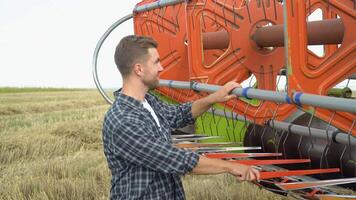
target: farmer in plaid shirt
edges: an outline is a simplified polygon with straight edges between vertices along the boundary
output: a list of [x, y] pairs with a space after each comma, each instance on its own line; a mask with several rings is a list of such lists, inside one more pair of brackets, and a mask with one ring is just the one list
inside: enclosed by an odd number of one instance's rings
[[226, 101], [235, 97], [228, 92], [241, 85], [234, 82], [229, 82], [218, 91], [208, 96], [193, 102], [180, 105], [169, 105], [161, 101], [147, 91], [157, 88], [159, 80], [159, 73], [163, 70], [157, 50], [157, 43], [152, 38], [141, 36], [130, 35], [123, 38], [116, 48], [115, 57], [115, 62], [123, 78], [123, 85], [122, 90], [115, 92], [116, 100], [106, 114], [103, 125], [103, 135], [104, 151], [112, 175], [110, 199], [161, 199], [165, 200], [176, 199], [186, 199], [180, 176], [188, 173], [195, 174], [213, 174], [228, 173], [235, 176], [239, 180], [254, 180], [259, 178], [259, 171], [247, 166], [217, 159], [210, 159], [188, 150], [177, 148], [171, 144], [171, 130], [182, 127], [193, 123], [195, 119], [210, 108], [212, 104]]

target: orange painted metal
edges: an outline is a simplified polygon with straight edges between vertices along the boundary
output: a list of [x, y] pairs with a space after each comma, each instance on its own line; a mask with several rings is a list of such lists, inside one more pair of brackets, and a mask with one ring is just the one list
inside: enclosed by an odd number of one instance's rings
[[339, 185], [343, 184], [352, 183], [356, 182], [356, 178], [347, 178], [343, 179], [335, 179], [318, 181], [302, 182], [283, 183], [280, 183], [276, 185], [284, 190], [296, 190], [314, 187], [319, 187], [335, 185]]
[[226, 143], [220, 143], [222, 144], [216, 143], [179, 143], [174, 145], [179, 148], [192, 148], [209, 147], [213, 147], [232, 146], [237, 144], [235, 143], [230, 143], [232, 144]]
[[[278, 73], [283, 66], [283, 49], [279, 48], [271, 50], [259, 47], [250, 38], [258, 26], [264, 26], [270, 23], [275, 24], [281, 24], [283, 19], [282, 8], [282, 4], [278, 3], [274, 4], [266, 1], [251, 1], [241, 4], [231, 0], [221, 1], [210, 0], [204, 1], [192, 0], [187, 6], [186, 18], [187, 22], [188, 57], [191, 79], [198, 81], [202, 76], [207, 83], [222, 85], [229, 81], [235, 81], [242, 82], [237, 78], [244, 77], [248, 77], [250, 73], [256, 76], [259, 89], [276, 90], [276, 78]], [[277, 109], [277, 104], [270, 102], [264, 102], [256, 106], [248, 106], [245, 101], [239, 100], [234, 108], [234, 102], [226, 104], [236, 112], [243, 114], [257, 123], [262, 124], [267, 118], [271, 118], [273, 114], [272, 111]], [[211, 61], [209, 54], [203, 47], [199, 38], [203, 37], [205, 32], [219, 31], [225, 31], [229, 33], [230, 42], [229, 47], [219, 54]], [[283, 120], [293, 111], [294, 107], [287, 105], [280, 105], [275, 118]], [[205, 62], [208, 58], [209, 62]]]
[[[135, 34], [148, 35], [157, 40], [160, 45], [158, 49], [164, 70], [161, 74], [161, 78], [174, 80], [191, 81], [221, 85], [229, 81], [242, 82], [253, 74], [257, 80], [259, 89], [276, 90], [276, 81], [278, 72], [284, 65], [284, 48], [261, 48], [250, 38], [259, 27], [274, 24], [279, 25], [283, 24], [283, 6], [280, 2], [264, 0], [259, 1], [225, 0], [193, 0], [174, 5], [134, 14]], [[295, 91], [301, 92], [325, 95], [330, 88], [347, 77], [356, 72], [355, 38], [356, 32], [354, 28], [356, 12], [352, 8], [354, 2], [347, 0], [309, 0], [310, 4], [303, 1], [287, 1], [288, 7], [288, 27], [289, 36], [288, 45], [289, 51], [288, 92], [291, 97]], [[334, 19], [339, 15], [344, 27], [344, 37], [340, 48], [335, 45], [325, 45], [325, 56], [319, 57], [307, 49], [306, 16], [318, 8], [322, 9], [324, 19]], [[260, 101], [258, 105], [249, 105], [247, 100], [229, 101], [226, 106], [235, 112], [243, 115], [261, 125], [270, 118], [283, 121], [296, 110], [296, 106], [286, 104], [278, 105], [272, 102]], [[205, 94], [184, 90], [164, 88], [158, 88], [159, 92], [179, 102], [191, 101]], [[347, 133], [351, 127], [352, 121], [356, 118], [355, 114], [344, 112], [336, 112], [330, 123]], [[329, 121], [334, 112], [325, 109], [306, 107], [304, 109], [315, 113], [318, 118]], [[214, 38], [215, 32], [228, 33], [224, 38]], [[143, 0], [140, 5], [154, 2], [154, 0]], [[356, 126], [350, 132], [356, 136]]]
[[281, 171], [265, 172], [261, 172], [260, 177], [262, 180], [265, 179], [277, 178], [287, 176], [299, 176], [316, 174], [331, 173], [335, 173], [340, 171], [340, 169], [338, 168], [330, 168], [328, 169], [319, 169], [303, 170], [299, 170]]
[[231, 162], [248, 165], [271, 165], [288, 164], [307, 163], [310, 162], [310, 159], [279, 159], [275, 160], [232, 160]]
[[[160, 75], [161, 78], [166, 79], [186, 81], [190, 81], [187, 51], [186, 36], [187, 32], [186, 28], [185, 11], [186, 4], [184, 3], [172, 6], [134, 14], [134, 30], [136, 35], [148, 35], [155, 39], [159, 43], [158, 51], [160, 55], [161, 64], [164, 68]], [[164, 88], [159, 88], [158, 91], [167, 96], [180, 102], [184, 102], [189, 101], [198, 97], [195, 93], [187, 90], [183, 90]], [[147, 4], [156, 1], [154, 0], [143, 0], [139, 5]]]
[[280, 153], [205, 153], [204, 156], [211, 158], [225, 159], [238, 158], [255, 157], [267, 157], [282, 156], [282, 154]]
[[[356, 11], [352, 9], [353, 5], [353, 1], [341, 0], [319, 1], [313, 0], [313, 6], [317, 5], [323, 7], [328, 7], [329, 11], [337, 14], [342, 20], [344, 27], [344, 35], [342, 45], [337, 49], [333, 49], [322, 59], [316, 59], [307, 49], [306, 19], [305, 1], [286, 1], [288, 10], [288, 47], [290, 59], [288, 61], [288, 93], [292, 96], [294, 92], [300, 92], [311, 93], [321, 95], [326, 95], [328, 90], [338, 83], [356, 72], [356, 31], [353, 27], [356, 22]], [[351, 127], [353, 122], [356, 118], [356, 114], [344, 112], [336, 112], [331, 122], [335, 126], [347, 132], [352, 128], [351, 133], [356, 137], [356, 127]], [[315, 112], [316, 116], [328, 122], [333, 114], [333, 112], [329, 110], [304, 106], [304, 109]]]
[[317, 200], [355, 200], [356, 198], [356, 196], [340, 195], [317, 195], [315, 196], [319, 199]]

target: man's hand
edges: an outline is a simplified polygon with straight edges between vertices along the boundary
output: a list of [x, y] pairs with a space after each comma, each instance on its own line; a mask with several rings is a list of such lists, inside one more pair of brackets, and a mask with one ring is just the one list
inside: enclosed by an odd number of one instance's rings
[[230, 94], [232, 90], [236, 88], [241, 87], [239, 83], [233, 82], [228, 82], [217, 91], [204, 98], [194, 101], [192, 107], [192, 112], [193, 118], [197, 118], [198, 117], [206, 111], [215, 103], [224, 102], [236, 97], [236, 95], [234, 95]]
[[250, 181], [259, 180], [260, 178], [260, 171], [250, 166], [244, 165], [243, 164], [231, 163], [232, 164], [230, 167], [229, 173], [235, 176], [238, 180], [243, 181], [245, 180]]
[[233, 98], [236, 98], [236, 95], [232, 94], [231, 93], [233, 89], [237, 88], [241, 88], [241, 85], [235, 82], [232, 81], [227, 83], [223, 86], [217, 91], [209, 96], [211, 103], [218, 103], [227, 101]]

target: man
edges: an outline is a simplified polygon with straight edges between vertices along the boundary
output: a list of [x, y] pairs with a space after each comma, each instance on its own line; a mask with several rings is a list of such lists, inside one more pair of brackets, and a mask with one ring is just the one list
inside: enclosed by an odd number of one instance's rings
[[171, 144], [171, 129], [183, 127], [193, 123], [195, 119], [210, 108], [213, 103], [226, 101], [235, 97], [228, 92], [241, 85], [234, 82], [227, 83], [222, 89], [206, 97], [192, 103], [188, 103], [177, 106], [165, 104], [147, 92], [157, 87], [159, 82], [159, 74], [163, 69], [160, 63], [159, 55], [157, 51], [157, 43], [148, 37], [130, 35], [122, 39], [116, 48], [115, 57], [115, 62], [123, 78], [123, 90], [115, 92], [116, 100], [105, 116], [103, 127], [103, 134], [104, 150], [112, 176], [111, 199], [185, 199], [184, 192], [181, 181], [180, 176], [188, 173], [197, 174], [210, 174], [229, 173], [235, 176], [240, 180], [254, 180], [259, 178], [259, 172], [251, 167], [217, 159], [210, 159], [187, 150], [177, 148]]

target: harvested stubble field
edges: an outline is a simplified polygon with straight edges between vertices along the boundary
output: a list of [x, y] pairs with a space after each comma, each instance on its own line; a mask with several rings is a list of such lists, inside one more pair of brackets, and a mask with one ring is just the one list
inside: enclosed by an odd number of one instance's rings
[[[103, 116], [109, 106], [102, 98], [96, 90], [41, 89], [32, 88], [28, 89], [1, 88], [0, 93], [0, 199], [11, 199], [15, 200], [26, 199], [49, 199], [68, 200], [107, 199], [110, 186], [110, 175], [102, 149], [101, 131]], [[198, 176], [188, 175], [183, 178], [187, 199], [262, 199], [288, 199], [285, 197], [279, 196], [265, 190], [261, 190], [251, 183], [240, 183], [232, 177], [227, 175], [205, 176]]]

